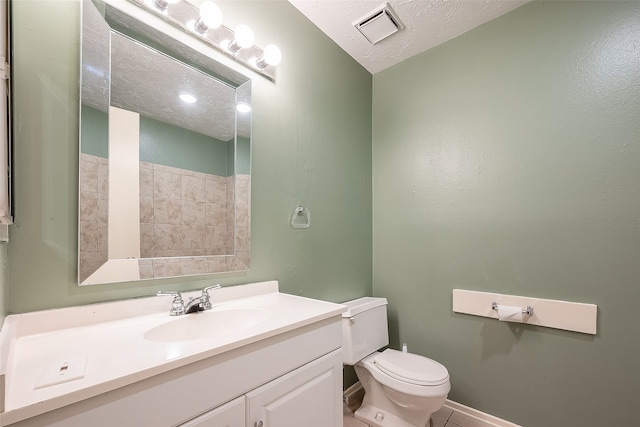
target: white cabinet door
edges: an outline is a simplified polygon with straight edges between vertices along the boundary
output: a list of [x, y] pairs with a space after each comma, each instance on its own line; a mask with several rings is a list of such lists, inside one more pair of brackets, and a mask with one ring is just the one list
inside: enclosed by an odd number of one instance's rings
[[247, 427], [342, 427], [342, 363], [341, 348], [282, 376], [247, 394]]
[[245, 427], [245, 397], [242, 396], [228, 403], [214, 409], [186, 423], [180, 425], [179, 427]]

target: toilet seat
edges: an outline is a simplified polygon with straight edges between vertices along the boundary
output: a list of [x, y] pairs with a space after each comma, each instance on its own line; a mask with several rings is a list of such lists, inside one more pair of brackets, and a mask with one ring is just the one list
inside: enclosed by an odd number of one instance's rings
[[436, 386], [444, 384], [449, 381], [449, 377], [447, 369], [441, 364], [429, 358], [410, 353], [406, 353], [391, 349], [386, 349], [375, 358], [374, 363], [376, 367], [386, 374], [398, 380], [412, 384], [422, 386]]

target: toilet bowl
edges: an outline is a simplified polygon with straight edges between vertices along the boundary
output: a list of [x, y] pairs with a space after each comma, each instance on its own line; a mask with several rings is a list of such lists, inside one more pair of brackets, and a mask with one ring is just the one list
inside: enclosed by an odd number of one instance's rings
[[388, 344], [386, 309], [387, 300], [383, 298], [362, 298], [344, 303], [349, 308], [343, 315], [343, 364], [353, 365], [359, 380], [365, 391], [363, 403], [353, 416], [373, 427], [425, 427], [429, 425], [431, 415], [442, 407], [450, 390], [449, 372], [443, 365], [429, 358], [411, 353], [388, 349], [381, 352], [376, 351]]
[[382, 353], [377, 352], [367, 357], [355, 365], [356, 373], [365, 391], [365, 395], [362, 406], [356, 411], [355, 416], [370, 425], [383, 427], [422, 427], [427, 426], [432, 414], [442, 407], [450, 390], [449, 374], [444, 366], [437, 362], [422, 356], [386, 349]]

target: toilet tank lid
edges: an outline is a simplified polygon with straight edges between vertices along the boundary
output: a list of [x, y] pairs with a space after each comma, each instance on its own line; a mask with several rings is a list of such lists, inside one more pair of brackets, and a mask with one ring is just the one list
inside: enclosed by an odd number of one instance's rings
[[341, 317], [349, 318], [354, 316], [365, 311], [388, 304], [388, 303], [386, 298], [370, 297], [364, 297], [345, 302], [342, 304], [347, 306], [347, 311], [343, 312]]

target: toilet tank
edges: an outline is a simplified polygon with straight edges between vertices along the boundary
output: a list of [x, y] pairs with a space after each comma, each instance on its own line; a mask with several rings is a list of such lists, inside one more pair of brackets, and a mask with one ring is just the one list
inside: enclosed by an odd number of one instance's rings
[[358, 299], [342, 303], [347, 306], [347, 311], [342, 314], [342, 334], [343, 364], [353, 365], [368, 355], [389, 344], [387, 318], [387, 302], [386, 298], [363, 297]]

